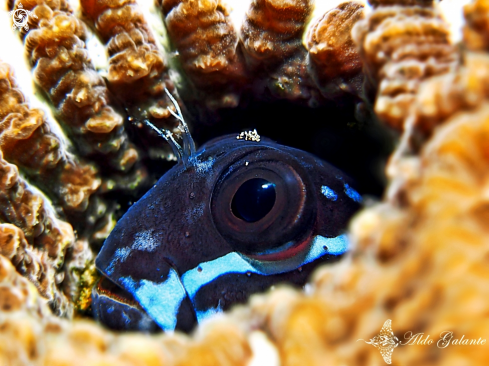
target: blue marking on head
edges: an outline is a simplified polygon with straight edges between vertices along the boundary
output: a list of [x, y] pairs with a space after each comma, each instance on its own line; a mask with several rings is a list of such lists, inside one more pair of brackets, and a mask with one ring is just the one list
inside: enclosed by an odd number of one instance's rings
[[346, 183], [344, 185], [346, 195], [356, 202], [360, 203], [362, 202], [362, 198], [360, 194]]
[[182, 277], [182, 282], [191, 300], [193, 300], [195, 295], [201, 287], [213, 281], [217, 278], [228, 273], [244, 273], [248, 272], [259, 273], [251, 264], [242, 258], [241, 255], [235, 252], [232, 252], [211, 261], [201, 263], [198, 267], [192, 269], [184, 273]]
[[321, 193], [327, 198], [333, 201], [336, 201], [338, 197], [336, 193], [332, 189], [327, 186], [323, 186], [325, 185], [321, 186]]
[[178, 312], [181, 302], [187, 296], [184, 288], [177, 273], [174, 269], [170, 268], [167, 280], [162, 283], [155, 283], [146, 279], [136, 281], [131, 277], [121, 277], [120, 281], [128, 291], [132, 293], [139, 303], [160, 327], [165, 331], [173, 331], [176, 325]]
[[236, 273], [254, 273], [262, 275], [266, 275], [277, 274], [291, 271], [311, 262], [327, 254], [338, 255], [345, 253], [348, 249], [348, 239], [346, 235], [341, 235], [334, 238], [326, 238], [318, 235], [315, 238], [309, 250], [305, 256], [301, 255], [283, 261], [271, 262], [266, 262], [250, 261], [237, 252], [232, 252], [211, 261], [201, 263], [200, 265], [184, 273], [182, 277], [182, 282], [192, 302], [199, 289], [215, 280], [222, 275]]
[[105, 272], [109, 276], [111, 276], [117, 264], [125, 261], [129, 255], [131, 251], [132, 250], [128, 247], [125, 247], [121, 248], [117, 248], [115, 252], [113, 257], [110, 263]]

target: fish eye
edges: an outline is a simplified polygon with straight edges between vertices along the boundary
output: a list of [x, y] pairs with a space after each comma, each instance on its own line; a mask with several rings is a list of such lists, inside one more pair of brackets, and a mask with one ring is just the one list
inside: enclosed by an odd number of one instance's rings
[[307, 239], [311, 233], [316, 214], [314, 202], [313, 191], [306, 188], [311, 186], [307, 174], [295, 158], [288, 154], [274, 149], [262, 149], [249, 154], [232, 163], [222, 172], [215, 185], [211, 200], [211, 208], [214, 224], [221, 235], [235, 250], [246, 255], [257, 256], [273, 253], [281, 252], [282, 256], [286, 255], [286, 251], [280, 251], [282, 247], [293, 248], [299, 243]]
[[250, 223], [258, 221], [264, 217], [270, 212], [274, 205], [276, 200], [275, 184], [261, 178], [252, 178], [241, 185], [236, 192], [232, 200], [231, 208], [234, 215], [238, 218]]

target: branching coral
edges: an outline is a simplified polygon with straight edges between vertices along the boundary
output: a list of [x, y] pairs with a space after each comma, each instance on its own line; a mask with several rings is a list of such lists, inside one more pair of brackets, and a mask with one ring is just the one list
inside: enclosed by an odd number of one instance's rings
[[[340, 20], [330, 26], [330, 33], [338, 32], [335, 42], [335, 57], [339, 60], [357, 60], [353, 70], [346, 71], [340, 62], [332, 63], [328, 72], [319, 71], [320, 67], [316, 67], [316, 62], [323, 62], [325, 57], [317, 54], [318, 46], [314, 43], [320, 41], [317, 33], [309, 43], [309, 48], [313, 48], [312, 64], [308, 59], [308, 51], [302, 43], [303, 34], [313, 9], [312, 3], [307, 0], [284, 1], [280, 0], [257, 0], [252, 2], [240, 29], [234, 29], [227, 7], [220, 1], [202, 1], [192, 0], [182, 1], [164, 0], [161, 5], [170, 37], [171, 37], [186, 75], [200, 91], [205, 90], [204, 99], [208, 108], [237, 107], [243, 94], [252, 93], [256, 97], [270, 92], [275, 99], [286, 99], [308, 104], [322, 104], [325, 99], [334, 100], [341, 104], [344, 92], [356, 94], [359, 85], [363, 79], [360, 75], [361, 64], [348, 31], [361, 16], [362, 12], [357, 3], [349, 2], [345, 5], [341, 5], [335, 13], [343, 12]], [[359, 77], [353, 81], [354, 75]], [[328, 27], [323, 23], [322, 28]]]
[[307, 46], [309, 53], [308, 65], [311, 70], [310, 72], [323, 96], [327, 98], [338, 97], [341, 92], [360, 93], [363, 86], [362, 62], [358, 53], [357, 48], [351, 36], [351, 31], [354, 25], [364, 16], [363, 5], [355, 2], [346, 2], [327, 12], [312, 25], [307, 36]]
[[[401, 178], [403, 189], [395, 189], [397, 200], [388, 195], [384, 202], [365, 209], [351, 224], [351, 239], [355, 245], [349, 257], [335, 265], [319, 269], [306, 292], [281, 287], [253, 298], [248, 305], [235, 308], [231, 313], [205, 324], [191, 337], [176, 335], [147, 336], [114, 334], [101, 329], [91, 322], [76, 320], [71, 323], [45, 315], [41, 322], [34, 299], [27, 282], [14, 272], [8, 261], [0, 256], [0, 286], [7, 289], [11, 305], [1, 311], [0, 354], [22, 363], [34, 362], [48, 364], [102, 362], [129, 365], [173, 365], [198, 364], [245, 365], [251, 360], [250, 337], [258, 331], [267, 336], [273, 348], [279, 352], [281, 365], [375, 365], [383, 362], [378, 349], [357, 339], [371, 340], [377, 334], [385, 321], [390, 318], [395, 335], [402, 340], [405, 332], [421, 333], [435, 340], [435, 344], [396, 347], [391, 358], [396, 365], [441, 365], [487, 364], [489, 360], [484, 346], [462, 346], [452, 344], [445, 348], [436, 347], [441, 331], [453, 331], [456, 339], [486, 339], [489, 326], [487, 301], [489, 272], [487, 264], [489, 245], [488, 219], [489, 123], [489, 58], [484, 41], [485, 0], [477, 0], [467, 8], [466, 41], [472, 51], [460, 51], [449, 43], [445, 24], [430, 1], [372, 1], [375, 8], [357, 28], [356, 35], [367, 72], [377, 89], [376, 111], [384, 122], [400, 129], [410, 142], [417, 138], [410, 155], [406, 154], [406, 144], [400, 144], [394, 159], [391, 187]], [[14, 258], [28, 248], [17, 228], [4, 224], [2, 230], [18, 239], [1, 241], [4, 255]]]
[[83, 10], [94, 24], [105, 43], [110, 57], [109, 61], [108, 78], [110, 89], [121, 98], [131, 111], [131, 115], [141, 118], [149, 118], [155, 123], [164, 127], [172, 127], [173, 123], [166, 120], [172, 115], [166, 108], [172, 104], [164, 91], [165, 87], [175, 94], [174, 86], [169, 77], [166, 63], [158, 49], [154, 38], [140, 8], [135, 1], [122, 1], [118, 2], [108, 1], [103, 2], [90, 0], [80, 2]]
[[85, 37], [85, 25], [72, 15], [68, 5], [62, 1], [37, 4], [35, 1], [24, 6], [37, 16], [38, 21], [30, 26], [34, 28], [27, 34], [25, 40], [25, 45], [34, 69], [35, 80], [49, 96], [70, 134], [75, 140], [80, 151], [84, 155], [103, 154], [113, 169], [128, 172], [138, 159], [138, 153], [130, 144], [124, 131], [123, 117], [114, 111], [108, 104], [109, 96], [103, 79], [94, 70], [83, 41]]
[[379, 6], [367, 20], [360, 23], [354, 33], [354, 38], [361, 47], [362, 56], [367, 67], [368, 74], [378, 89], [375, 109], [376, 115], [390, 125], [400, 130], [404, 130], [404, 123], [409, 114], [409, 109], [412, 104], [421, 81], [432, 76], [452, 71], [458, 62], [458, 55], [454, 46], [450, 44], [448, 27], [436, 10], [429, 6], [430, 1], [414, 2], [414, 6], [407, 6], [411, 2], [393, 1], [378, 1], [384, 6]]
[[[60, 288], [55, 286], [63, 281], [62, 267], [68, 248], [73, 246], [74, 238], [73, 229], [69, 224], [58, 219], [43, 197], [31, 189], [28, 184], [19, 175], [17, 167], [5, 161], [0, 154], [0, 198], [1, 205], [0, 220], [14, 225], [10, 226], [2, 225], [2, 254], [10, 258], [21, 267], [20, 271], [32, 278], [42, 294], [52, 301], [52, 305], [60, 314], [72, 312], [72, 306]], [[37, 248], [39, 252], [29, 251], [33, 254], [25, 255], [27, 246], [26, 237], [30, 244], [30, 248]], [[17, 227], [22, 229], [23, 233], [13, 231]]]
[[27, 171], [29, 176], [48, 191], [61, 207], [69, 211], [83, 211], [87, 208], [90, 197], [98, 188], [101, 183], [94, 166], [82, 163], [67, 151], [64, 145], [56, 135], [52, 133], [49, 125], [44, 118], [42, 111], [30, 109], [24, 101], [24, 97], [18, 88], [8, 65], [0, 62], [0, 147], [6, 159]]
[[284, 1], [280, 0], [256, 0], [252, 2], [250, 9], [247, 13], [241, 32], [241, 38], [247, 55], [258, 63], [269, 64], [280, 62], [280, 60], [291, 56], [299, 50], [303, 48], [302, 43], [302, 34], [304, 31], [306, 22], [310, 16], [312, 9], [311, 2], [308, 0]]
[[176, 46], [183, 67], [192, 82], [197, 88], [207, 92], [212, 89], [225, 89], [218, 94], [223, 106], [236, 106], [239, 99], [235, 92], [237, 85], [243, 82], [246, 76], [241, 54], [237, 50], [238, 37], [230, 20], [227, 7], [219, 0], [192, 0], [188, 1], [162, 0], [161, 7], [169, 34]]

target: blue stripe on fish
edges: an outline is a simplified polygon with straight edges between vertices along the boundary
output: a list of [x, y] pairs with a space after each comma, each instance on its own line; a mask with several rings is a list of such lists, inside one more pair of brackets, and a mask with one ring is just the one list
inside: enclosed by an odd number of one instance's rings
[[316, 236], [310, 249], [305, 257], [299, 256], [299, 261], [295, 258], [278, 262], [263, 262], [253, 261], [244, 257], [236, 252], [232, 252], [211, 261], [201, 263], [198, 267], [192, 269], [184, 273], [182, 277], [182, 282], [192, 302], [199, 289], [223, 275], [235, 273], [254, 273], [262, 275], [269, 275], [282, 273], [294, 270], [315, 260], [327, 254], [332, 255], [340, 255], [344, 253], [348, 250], [348, 237], [344, 234], [334, 238], [327, 238], [320, 236]]
[[344, 185], [346, 195], [356, 202], [360, 203], [362, 202], [362, 198], [360, 194], [346, 183]]
[[119, 280], [129, 292], [132, 293], [139, 303], [160, 327], [165, 331], [174, 331], [177, 321], [177, 315], [181, 303], [186, 296], [185, 290], [176, 271], [171, 267], [167, 279], [164, 283], [157, 283], [147, 280], [142, 280], [136, 281], [131, 277], [123, 277]]

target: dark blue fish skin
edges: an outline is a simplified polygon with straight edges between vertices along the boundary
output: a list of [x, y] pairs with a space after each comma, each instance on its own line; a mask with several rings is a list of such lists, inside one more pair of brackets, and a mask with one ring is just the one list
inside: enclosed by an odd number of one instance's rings
[[[258, 142], [239, 140], [234, 136], [226, 136], [207, 143], [189, 161], [186, 168], [181, 162], [171, 169], [121, 218], [103, 246], [96, 260], [96, 267], [116, 285], [133, 296], [139, 306], [131, 307], [136, 312], [145, 312], [164, 330], [180, 329], [188, 332], [195, 323], [215, 311], [225, 310], [235, 303], [244, 302], [251, 294], [262, 291], [275, 283], [286, 282], [302, 286], [318, 264], [338, 260], [345, 250], [343, 233], [350, 218], [360, 207], [360, 196], [352, 189], [353, 183], [340, 170], [306, 152], [277, 144], [267, 139]], [[237, 190], [228, 181], [239, 181], [239, 177], [276, 176], [283, 176], [277, 185], [276, 218], [260, 228], [259, 224], [240, 227], [239, 222], [222, 216], [231, 210], [228, 201], [220, 197]], [[95, 290], [93, 298], [94, 314], [111, 328], [150, 330], [138, 325], [143, 314], [134, 315], [134, 320], [107, 320], [110, 316], [107, 311], [112, 305], [117, 309], [120, 302], [109, 303], [105, 295]], [[341, 249], [328, 248], [329, 242]], [[286, 192], [286, 198], [281, 198], [279, 192]]]

